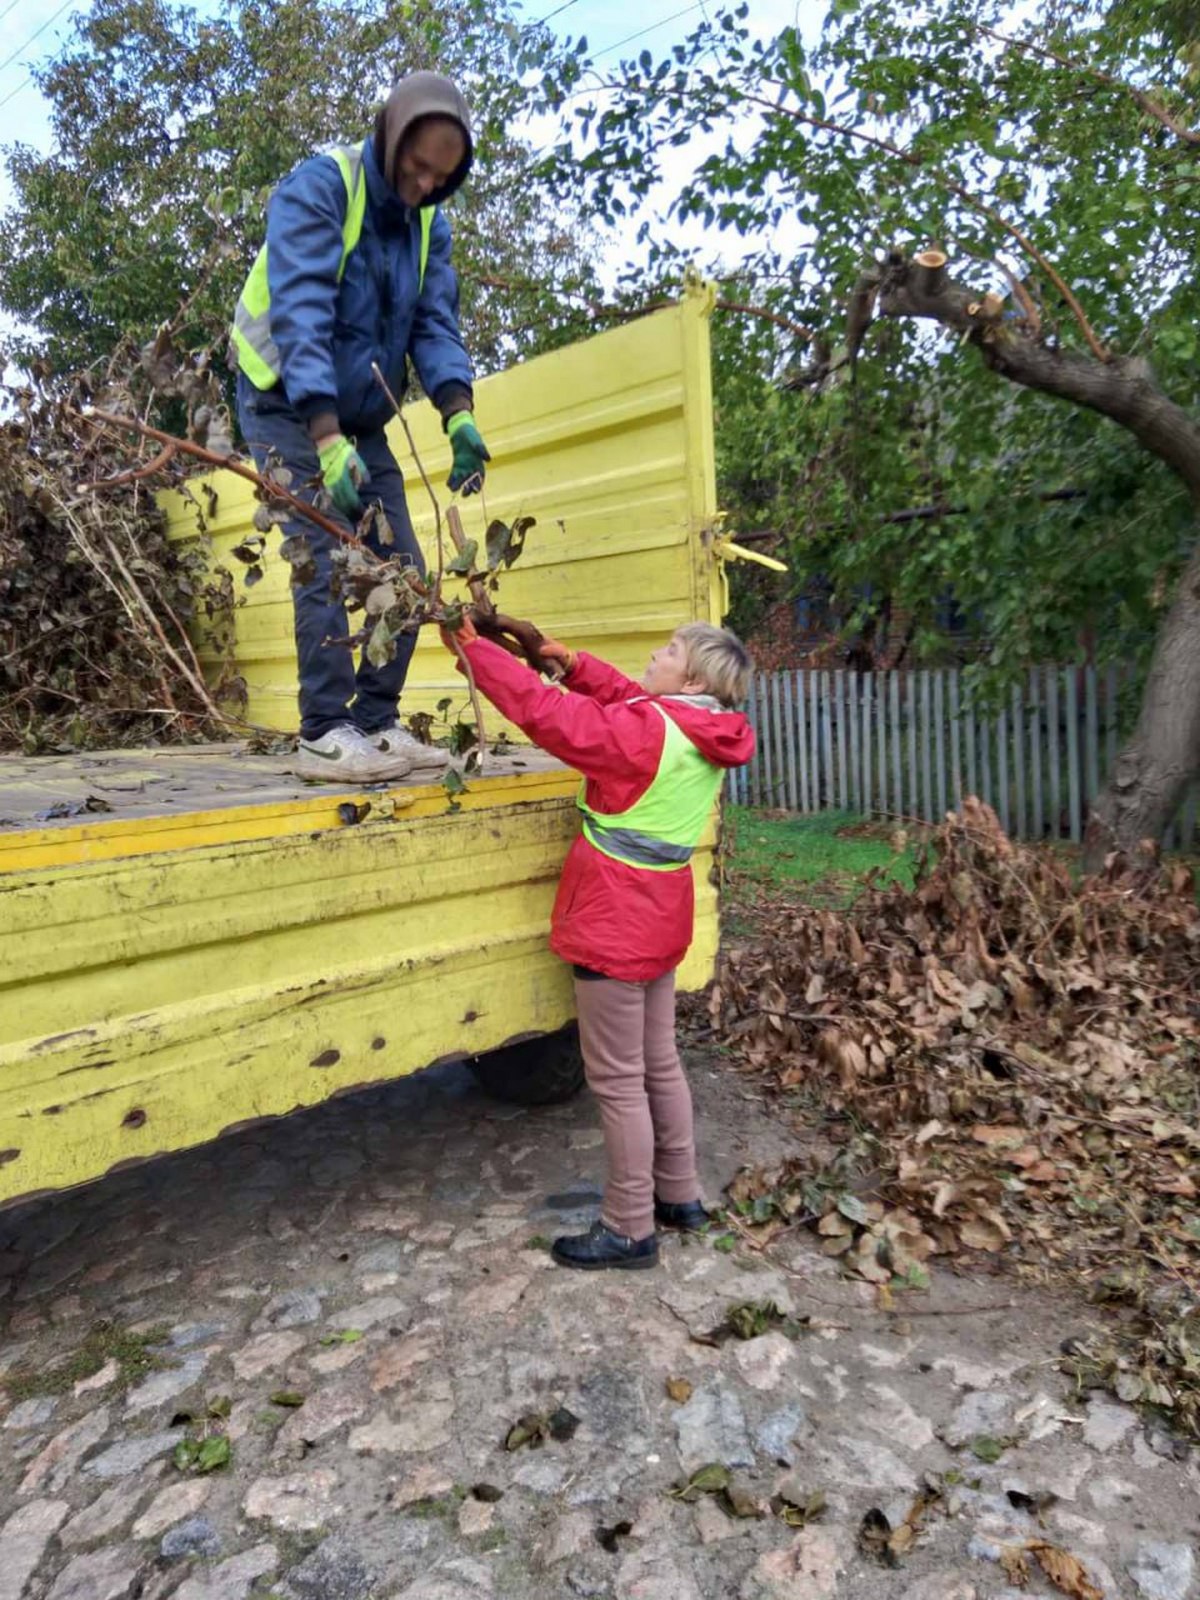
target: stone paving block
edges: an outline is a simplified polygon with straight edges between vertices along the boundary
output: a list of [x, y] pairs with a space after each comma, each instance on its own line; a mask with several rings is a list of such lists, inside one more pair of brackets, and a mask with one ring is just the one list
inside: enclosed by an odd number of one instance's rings
[[28, 1503], [13, 1513], [0, 1529], [0, 1600], [20, 1600], [50, 1541], [70, 1513], [70, 1505], [66, 1501], [43, 1499]]

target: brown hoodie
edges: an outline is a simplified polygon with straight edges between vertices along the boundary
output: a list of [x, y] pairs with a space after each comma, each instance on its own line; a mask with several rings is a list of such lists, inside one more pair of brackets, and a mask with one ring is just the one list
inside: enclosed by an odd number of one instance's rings
[[450, 118], [461, 127], [466, 147], [463, 160], [445, 185], [429, 194], [424, 205], [439, 205], [459, 188], [470, 170], [474, 154], [468, 107], [462, 94], [448, 78], [432, 72], [417, 71], [398, 82], [377, 117], [374, 138], [376, 161], [388, 182], [395, 190], [398, 157], [405, 138], [422, 118], [433, 116]]

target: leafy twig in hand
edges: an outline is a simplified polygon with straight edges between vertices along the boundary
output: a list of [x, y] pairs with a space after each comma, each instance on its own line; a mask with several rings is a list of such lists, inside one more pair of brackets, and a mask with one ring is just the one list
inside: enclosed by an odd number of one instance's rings
[[455, 633], [450, 633], [453, 646], [467, 681], [472, 705], [476, 717], [477, 745], [480, 763], [487, 745], [482, 709], [474, 677], [467, 654], [463, 649]]
[[444, 572], [444, 553], [441, 512], [440, 505], [417, 449], [410, 427], [399, 402], [391, 390], [378, 364], [372, 361], [372, 372], [392, 407], [404, 430], [410, 450], [433, 506], [435, 522], [438, 563], [435, 602], [441, 605], [441, 591]]

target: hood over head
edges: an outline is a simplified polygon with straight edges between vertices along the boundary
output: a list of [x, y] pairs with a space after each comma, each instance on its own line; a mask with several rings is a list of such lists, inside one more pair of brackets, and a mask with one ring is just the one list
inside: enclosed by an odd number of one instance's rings
[[474, 149], [467, 103], [458, 88], [447, 77], [428, 71], [417, 71], [396, 84], [377, 116], [374, 136], [375, 160], [390, 186], [396, 190], [397, 161], [403, 141], [421, 119], [434, 116], [452, 119], [461, 128], [466, 146], [464, 158], [446, 183], [429, 194], [424, 202], [426, 206], [440, 204], [461, 186], [473, 163]]
[[740, 711], [723, 707], [710, 695], [672, 695], [650, 697], [672, 718], [706, 759], [723, 768], [737, 767], [750, 760], [755, 751], [755, 733], [747, 717]]

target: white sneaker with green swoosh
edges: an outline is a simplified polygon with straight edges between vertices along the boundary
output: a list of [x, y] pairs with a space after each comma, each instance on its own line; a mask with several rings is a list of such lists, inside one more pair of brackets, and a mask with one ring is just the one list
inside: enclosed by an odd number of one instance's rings
[[300, 739], [294, 770], [301, 778], [330, 783], [366, 783], [399, 780], [409, 775], [414, 763], [405, 752], [380, 750], [355, 724], [346, 723], [337, 726], [317, 739]]
[[422, 743], [398, 721], [382, 729], [371, 732], [367, 737], [376, 749], [386, 754], [407, 757], [414, 768], [445, 770], [450, 762], [450, 753], [444, 747]]

